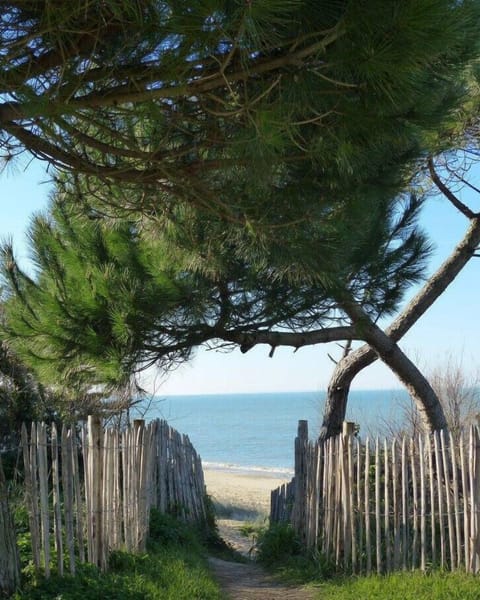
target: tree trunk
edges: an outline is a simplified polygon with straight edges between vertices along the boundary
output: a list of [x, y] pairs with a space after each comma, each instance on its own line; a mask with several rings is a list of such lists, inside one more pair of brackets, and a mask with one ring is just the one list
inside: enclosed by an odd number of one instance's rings
[[[418, 320], [454, 280], [458, 274], [472, 257], [480, 243], [480, 218], [474, 217], [463, 239], [456, 247], [450, 256], [410, 302], [405, 309], [385, 332], [393, 342], [397, 342]], [[366, 344], [344, 357], [337, 363], [329, 383], [322, 425], [319, 436], [321, 440], [339, 434], [345, 417], [348, 397], [351, 384], [357, 374], [376, 360], [379, 356]]]
[[20, 573], [19, 558], [14, 527], [8, 504], [7, 491], [7, 487], [2, 465], [0, 458], [0, 595], [9, 596], [15, 591], [19, 584], [20, 578]]
[[348, 398], [351, 384], [356, 375], [364, 368], [373, 362], [378, 358], [374, 351], [366, 344], [360, 348], [343, 357], [336, 365], [329, 383], [323, 416], [323, 420], [318, 439], [323, 440], [340, 434], [342, 430], [342, 424], [345, 419]]
[[447, 428], [447, 424], [443, 409], [437, 396], [427, 380], [413, 362], [408, 358], [394, 341], [372, 321], [362, 307], [353, 301], [342, 302], [342, 307], [357, 327], [361, 330], [365, 340], [380, 358], [398, 377], [406, 387], [412, 399], [415, 403], [421, 419], [426, 429], [433, 431]]

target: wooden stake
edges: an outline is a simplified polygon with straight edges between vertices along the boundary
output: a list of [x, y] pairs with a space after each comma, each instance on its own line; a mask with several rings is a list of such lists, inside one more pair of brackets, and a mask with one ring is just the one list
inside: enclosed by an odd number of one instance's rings
[[[32, 552], [34, 565], [37, 570], [40, 568], [40, 548], [39, 533], [38, 510], [38, 500], [36, 474], [33, 470], [33, 466], [31, 460], [31, 454], [27, 430], [24, 422], [21, 429], [21, 439], [23, 455], [26, 498], [26, 505], [28, 510], [29, 526], [31, 537]], [[37, 435], [32, 432], [32, 446]], [[31, 428], [35, 428], [34, 423]]]
[[364, 483], [365, 520], [365, 540], [367, 557], [366, 555], [367, 564], [366, 567], [367, 571], [367, 575], [370, 575], [372, 570], [371, 534], [370, 511], [370, 442], [368, 437], [365, 444], [365, 460]]
[[60, 504], [60, 479], [58, 453], [58, 436], [55, 423], [52, 423], [51, 428], [51, 446], [52, 468], [53, 498], [53, 512], [54, 524], [55, 548], [57, 555], [57, 568], [59, 576], [63, 576], [63, 552], [62, 529], [61, 509]]
[[410, 459], [412, 478], [413, 513], [413, 537], [412, 542], [411, 565], [412, 570], [417, 569], [417, 559], [418, 540], [419, 518], [418, 519], [419, 512], [418, 494], [417, 477], [417, 473], [415, 457], [415, 441], [413, 437], [410, 441]]
[[422, 436], [419, 434], [419, 465], [420, 487], [420, 568], [424, 573], [426, 569], [426, 501], [425, 478], [425, 471], [424, 450]]
[[440, 451], [438, 431], [434, 431], [434, 438], [435, 459], [436, 469], [437, 489], [438, 499], [438, 521], [440, 532], [440, 565], [443, 570], [446, 565], [445, 531], [444, 528], [444, 505], [442, 480], [443, 469], [442, 460], [442, 456]]
[[48, 494], [48, 472], [47, 449], [47, 443], [46, 426], [43, 422], [37, 425], [37, 446], [38, 470], [40, 490], [40, 512], [42, 535], [42, 544], [44, 563], [44, 569], [45, 577], [49, 579], [50, 573], [50, 524]]
[[462, 538], [460, 512], [459, 489], [457, 466], [458, 465], [457, 456], [457, 452], [453, 437], [451, 433], [449, 435], [449, 447], [452, 472], [453, 486], [453, 502], [455, 522], [456, 552], [457, 560], [456, 567], [460, 567], [462, 563]]
[[401, 495], [402, 515], [401, 517], [402, 521], [401, 525], [402, 537], [402, 569], [407, 571], [408, 549], [407, 551], [408, 537], [408, 497], [407, 493], [408, 487], [408, 471], [407, 448], [406, 438], [402, 437], [401, 454]]
[[382, 574], [381, 538], [381, 529], [380, 492], [380, 450], [379, 441], [377, 437], [375, 447], [375, 502], [376, 524], [376, 551], [377, 573]]
[[450, 481], [449, 464], [447, 458], [447, 451], [444, 432], [442, 429], [439, 436], [439, 443], [441, 448], [441, 452], [443, 467], [444, 491], [446, 503], [449, 547], [450, 555], [450, 569], [455, 570], [457, 566], [455, 552], [456, 548], [455, 543], [455, 527], [452, 512], [451, 490]]
[[390, 479], [389, 458], [387, 441], [385, 438], [384, 443], [384, 515], [384, 531], [385, 543], [386, 565], [386, 571], [387, 573], [391, 571], [391, 551], [390, 528], [390, 498], [389, 493]]
[[62, 428], [61, 440], [62, 474], [62, 482], [64, 501], [65, 527], [65, 532], [66, 546], [68, 554], [70, 573], [74, 576], [76, 571], [75, 564], [74, 514], [73, 501], [73, 487], [74, 483], [73, 470], [73, 460], [72, 431], [67, 429], [64, 424]]

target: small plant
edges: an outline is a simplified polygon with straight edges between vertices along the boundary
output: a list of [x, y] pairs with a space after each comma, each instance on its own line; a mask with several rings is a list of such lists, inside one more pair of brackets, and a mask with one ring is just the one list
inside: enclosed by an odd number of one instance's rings
[[261, 529], [261, 528], [253, 523], [247, 522], [244, 523], [244, 524], [239, 527], [238, 528], [239, 533], [240, 532], [243, 537], [249, 538], [255, 536], [256, 536], [260, 533]]
[[239, 533], [244, 537], [248, 539], [251, 545], [248, 551], [248, 556], [251, 558], [255, 558], [257, 554], [258, 546], [258, 540], [262, 538], [265, 533], [267, 528], [266, 523], [266, 518], [261, 519], [257, 519], [256, 521], [249, 521], [243, 522], [243, 524], [236, 528]]
[[294, 556], [300, 556], [302, 553], [302, 548], [299, 540], [291, 525], [287, 523], [277, 523], [272, 525], [267, 529], [260, 533], [257, 543], [258, 551], [258, 560], [268, 565], [272, 565], [284, 562]]
[[174, 544], [192, 544], [197, 542], [194, 527], [180, 520], [176, 517], [168, 514], [162, 513], [156, 509], [152, 509], [150, 515], [150, 523], [149, 536], [150, 542], [158, 542], [165, 545]]

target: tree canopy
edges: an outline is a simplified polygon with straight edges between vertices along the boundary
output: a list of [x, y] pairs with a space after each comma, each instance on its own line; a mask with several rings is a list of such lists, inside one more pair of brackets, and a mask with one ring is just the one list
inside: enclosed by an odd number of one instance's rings
[[[416, 0], [358, 2], [354, 0], [257, 0], [253, 2], [201, 0], [195, 2], [146, 0], [81, 0], [75, 3], [4, 0], [0, 20], [0, 125], [3, 156], [8, 161], [24, 149], [60, 168], [82, 173], [93, 187], [100, 181], [153, 190], [155, 210], [183, 200], [245, 224], [266, 225], [270, 212], [278, 213], [277, 197], [284, 185], [317, 179], [319, 203], [327, 196], [338, 198], [371, 181], [394, 178], [397, 187], [405, 162], [438, 145], [438, 128], [455, 132], [454, 112], [465, 91], [465, 71], [478, 52], [479, 5], [478, 1]], [[146, 210], [139, 194], [133, 194], [138, 212]]]
[[[152, 363], [167, 369], [188, 358], [193, 348], [203, 344], [239, 344], [244, 352], [257, 343], [269, 343], [273, 348], [282, 341], [298, 348], [306, 343], [359, 336], [339, 304], [345, 296], [361, 304], [373, 320], [395, 310], [407, 286], [420, 277], [429, 247], [415, 222], [422, 202], [414, 196], [386, 200], [370, 194], [368, 207], [330, 210], [321, 221], [302, 221], [287, 238], [279, 235], [278, 241], [259, 251], [257, 260], [246, 261], [244, 252], [237, 249], [242, 239], [231, 234], [227, 240], [222, 220], [197, 216], [187, 207], [178, 207], [161, 225], [100, 217], [95, 209], [77, 205], [75, 189], [60, 188], [49, 213], [37, 216], [30, 229], [31, 250], [36, 272], [29, 276], [16, 262], [11, 244], [3, 246], [4, 306], [8, 339], [17, 352], [41, 373], [45, 381], [68, 380], [75, 382], [118, 384]], [[304, 337], [314, 335], [311, 342]]]
[[[379, 316], [395, 309], [407, 285], [418, 278], [429, 247], [415, 225], [420, 200], [403, 195], [425, 155], [453, 146], [477, 106], [476, 67], [480, 3], [475, 1], [417, 0], [358, 2], [353, 0], [228, 2], [82, 1], [70, 8], [62, 3], [7, 2], [1, 21], [0, 127], [6, 161], [26, 149], [65, 172], [58, 177], [57, 197], [51, 215], [36, 220], [31, 232], [37, 274], [31, 277], [19, 269], [10, 246], [4, 247], [7, 327], [12, 345], [46, 374], [54, 370], [71, 381], [124, 381], [138, 368], [156, 362], [166, 368], [188, 357], [193, 347], [216, 340], [240, 345], [244, 352], [257, 343], [302, 345], [330, 339], [366, 339], [385, 360], [401, 351], [375, 324]], [[403, 378], [412, 365], [402, 362]]]

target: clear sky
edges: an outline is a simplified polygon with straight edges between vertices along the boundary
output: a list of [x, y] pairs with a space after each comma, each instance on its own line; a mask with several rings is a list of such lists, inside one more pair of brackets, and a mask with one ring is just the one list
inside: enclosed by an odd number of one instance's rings
[[[160, 395], [218, 393], [318, 390], [325, 390], [334, 365], [328, 356], [337, 357], [342, 353], [335, 343], [300, 349], [294, 354], [291, 349], [279, 348], [272, 359], [268, 357], [269, 347], [258, 347], [243, 355], [237, 350], [228, 353], [199, 350], [191, 362], [181, 367], [165, 380], [151, 372], [145, 379], [146, 387]], [[474, 258], [445, 293], [401, 341], [402, 348], [424, 368], [444, 364], [449, 355], [462, 360], [465, 369], [475, 372], [480, 365], [479, 343], [480, 333], [480, 258]], [[25, 232], [32, 213], [46, 207], [49, 193], [48, 175], [43, 164], [33, 161], [29, 163], [18, 164], [10, 170], [0, 174], [0, 237], [13, 236], [17, 257], [24, 260], [27, 256]], [[422, 216], [422, 224], [429, 233], [435, 246], [429, 269], [431, 273], [462, 238], [468, 224], [465, 218], [441, 198], [430, 198]], [[354, 382], [354, 389], [386, 389], [402, 387], [388, 369], [377, 362], [361, 374]], [[480, 197], [470, 194], [463, 199], [480, 211]]]

